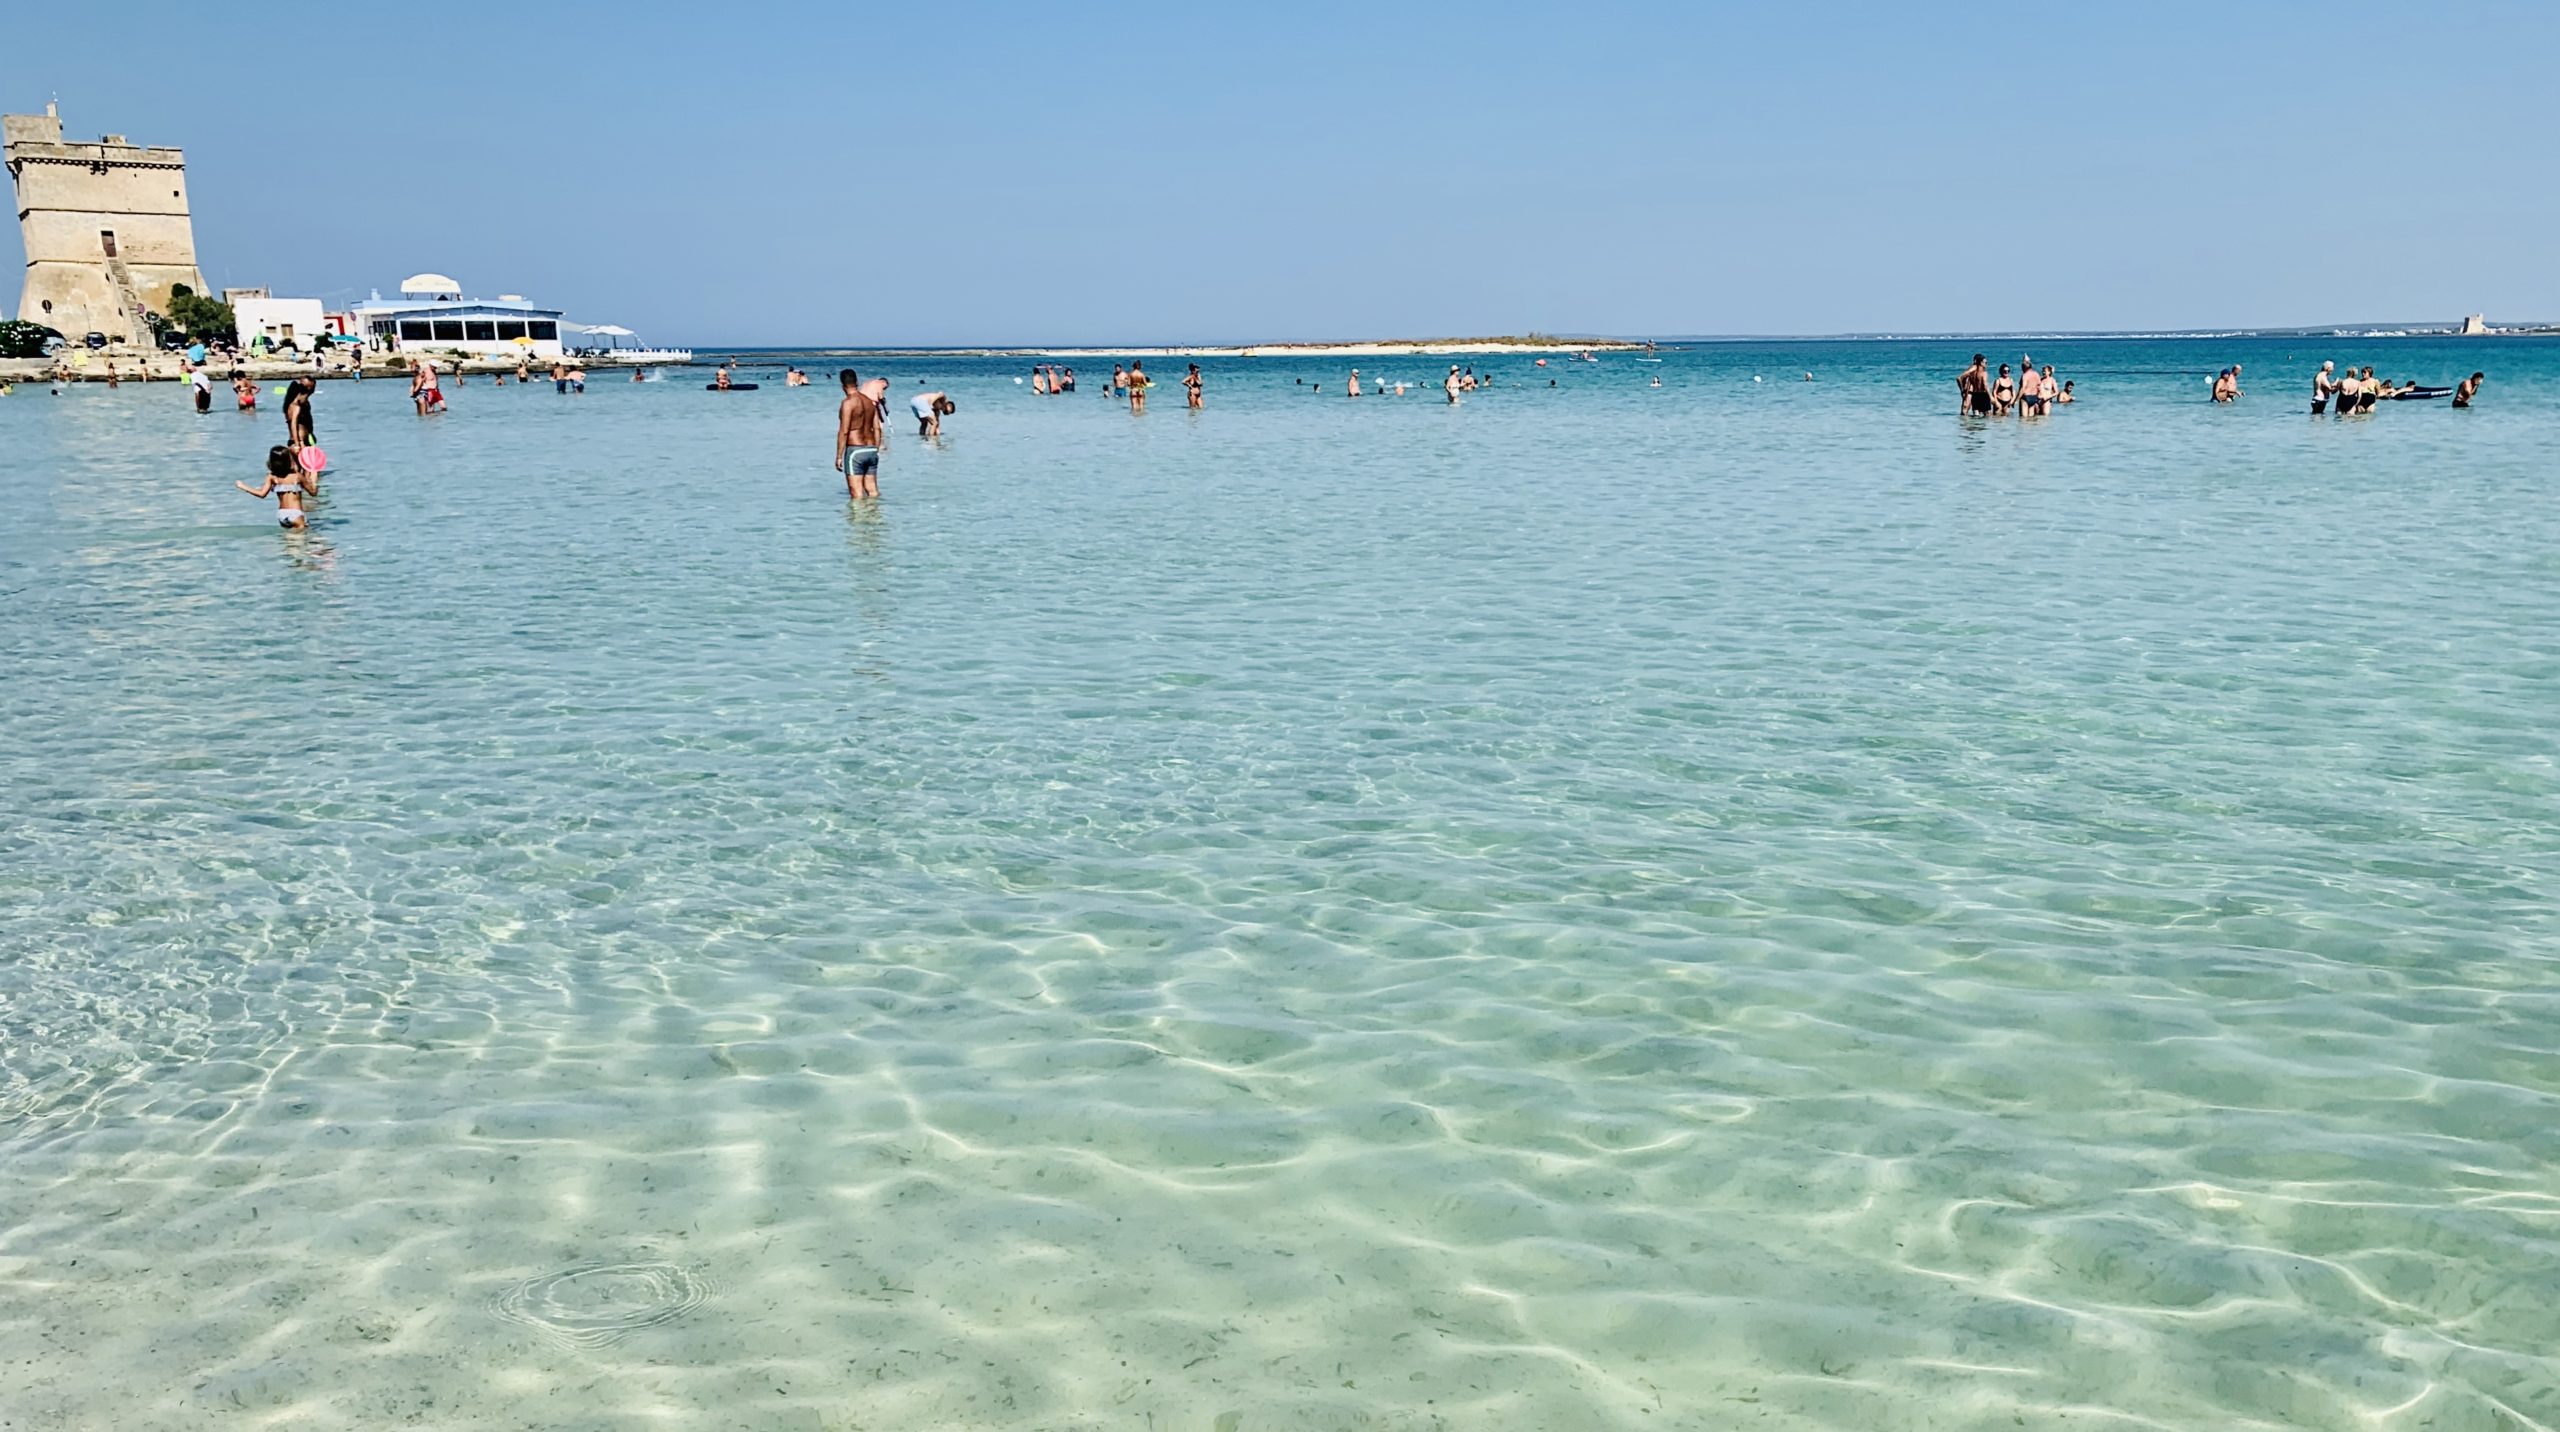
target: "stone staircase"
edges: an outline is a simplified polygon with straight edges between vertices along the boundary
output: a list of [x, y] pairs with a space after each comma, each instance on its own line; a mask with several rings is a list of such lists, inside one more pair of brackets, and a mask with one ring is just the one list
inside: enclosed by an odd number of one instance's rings
[[127, 327], [127, 342], [146, 347], [151, 346], [152, 336], [146, 317], [149, 310], [133, 280], [130, 270], [120, 255], [108, 255], [104, 261], [106, 271], [114, 288], [118, 309]]

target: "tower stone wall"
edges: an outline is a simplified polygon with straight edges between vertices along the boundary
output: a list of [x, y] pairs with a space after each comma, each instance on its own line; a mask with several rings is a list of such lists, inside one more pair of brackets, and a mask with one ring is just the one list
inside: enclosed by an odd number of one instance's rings
[[172, 286], [183, 282], [201, 294], [207, 289], [197, 263], [181, 149], [135, 146], [116, 134], [92, 143], [65, 143], [59, 118], [49, 104], [46, 114], [0, 116], [0, 147], [13, 183], [27, 264], [17, 317], [56, 329], [75, 341], [92, 331], [131, 343], [149, 342], [144, 312], [165, 312]]

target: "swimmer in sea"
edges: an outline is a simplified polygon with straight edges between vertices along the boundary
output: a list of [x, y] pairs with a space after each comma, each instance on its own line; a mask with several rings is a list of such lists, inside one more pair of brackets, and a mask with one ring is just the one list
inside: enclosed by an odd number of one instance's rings
[[316, 485], [307, 473], [302, 472], [291, 448], [280, 445], [270, 448], [265, 481], [254, 489], [244, 482], [235, 481], [235, 486], [253, 497], [263, 499], [273, 495], [277, 501], [279, 526], [289, 529], [302, 529], [307, 521], [304, 505], [305, 496], [315, 490]]
[[2476, 371], [2458, 385], [2452, 399], [2453, 408], [2469, 409], [2485, 378], [2484, 373]]
[[2071, 404], [2076, 401], [2074, 394], [2074, 380], [2063, 382], [2059, 393], [2054, 400], [2057, 405]]

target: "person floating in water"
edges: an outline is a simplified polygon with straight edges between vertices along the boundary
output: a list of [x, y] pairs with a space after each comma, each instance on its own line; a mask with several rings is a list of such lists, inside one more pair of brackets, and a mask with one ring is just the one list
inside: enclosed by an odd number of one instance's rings
[[300, 529], [306, 526], [305, 497], [316, 491], [316, 483], [302, 470], [294, 452], [282, 444], [270, 449], [265, 479], [259, 487], [253, 488], [246, 483], [235, 481], [235, 486], [256, 498], [263, 499], [273, 496], [277, 500], [279, 525], [288, 529]]
[[1196, 410], [1203, 408], [1203, 379], [1198, 363], [1191, 363], [1181, 381], [1186, 394], [1187, 407]]
[[938, 439], [941, 432], [941, 418], [956, 411], [956, 404], [943, 391], [933, 391], [915, 394], [910, 401], [911, 412], [919, 422], [918, 436], [928, 439]]
[[1141, 360], [1132, 360], [1127, 373], [1127, 384], [1131, 414], [1142, 414], [1145, 410], [1148, 390], [1153, 384], [1144, 371]]
[[877, 474], [884, 435], [881, 408], [864, 390], [856, 371], [848, 368], [839, 373], [843, 396], [840, 402], [836, 441], [836, 467], [845, 475], [850, 499], [878, 498]]

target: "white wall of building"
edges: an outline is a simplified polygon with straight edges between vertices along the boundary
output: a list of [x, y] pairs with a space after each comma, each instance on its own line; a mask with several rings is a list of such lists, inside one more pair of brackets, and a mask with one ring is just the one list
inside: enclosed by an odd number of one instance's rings
[[317, 339], [329, 331], [322, 302], [316, 299], [274, 298], [240, 299], [233, 304], [239, 343], [244, 349], [263, 333], [275, 345], [289, 336], [306, 352]]

